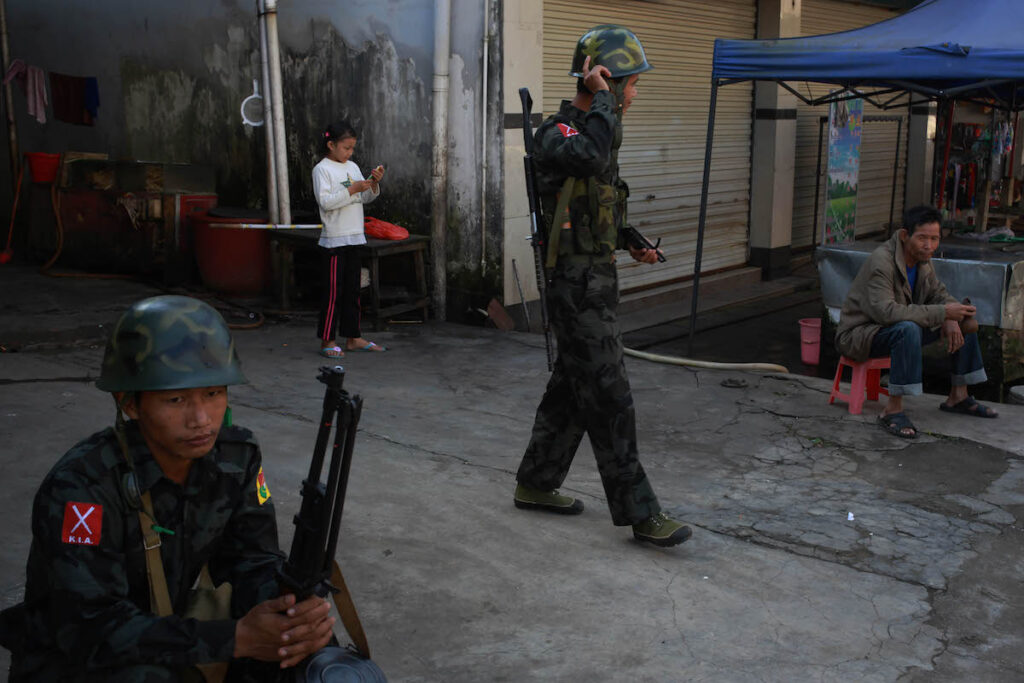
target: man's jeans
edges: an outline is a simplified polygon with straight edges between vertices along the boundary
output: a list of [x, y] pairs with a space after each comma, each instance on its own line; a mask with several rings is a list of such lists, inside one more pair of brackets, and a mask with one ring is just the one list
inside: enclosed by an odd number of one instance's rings
[[[922, 393], [922, 347], [939, 339], [941, 335], [939, 331], [925, 329], [913, 322], [904, 321], [880, 329], [873, 338], [870, 353], [871, 357], [891, 357], [888, 391], [892, 395], [918, 395]], [[949, 356], [952, 368], [951, 382], [954, 386], [978, 384], [987, 380], [976, 333], [964, 335], [964, 345]]]

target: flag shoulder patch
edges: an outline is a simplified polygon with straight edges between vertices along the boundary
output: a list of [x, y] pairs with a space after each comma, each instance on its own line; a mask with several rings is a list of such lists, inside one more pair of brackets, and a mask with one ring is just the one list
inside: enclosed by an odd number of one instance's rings
[[561, 123], [556, 123], [557, 127], [565, 138], [571, 137], [579, 134], [579, 131], [574, 128], [569, 124]]
[[66, 544], [97, 546], [100, 542], [102, 530], [102, 505], [85, 502], [76, 502], [70, 501], [66, 503], [61, 533], [61, 541]]
[[256, 480], [256, 493], [259, 504], [262, 505], [270, 499], [271, 495], [268, 487], [266, 483], [262, 467], [259, 468]]

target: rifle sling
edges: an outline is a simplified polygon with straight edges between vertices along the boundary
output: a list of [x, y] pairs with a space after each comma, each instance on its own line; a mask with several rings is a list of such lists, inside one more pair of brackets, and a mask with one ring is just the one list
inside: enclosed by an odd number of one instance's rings
[[160, 552], [161, 541], [159, 534], [152, 527], [155, 523], [155, 519], [150, 492], [146, 491], [140, 495], [142, 506], [139, 515], [140, 524], [143, 535], [148, 579], [150, 587], [151, 606], [155, 608], [155, 613], [160, 617], [170, 616], [173, 612]]
[[355, 646], [361, 655], [366, 659], [370, 659], [370, 651], [365, 633], [337, 561], [332, 559], [332, 572], [330, 582], [337, 591], [333, 593], [334, 602], [346, 631], [352, 639]]
[[[143, 533], [148, 577], [152, 603], [158, 616], [170, 616], [173, 612], [160, 552], [161, 541], [158, 533], [152, 529], [154, 517], [150, 493], [148, 491], [140, 495], [142, 508], [139, 512], [140, 525]], [[344, 626], [360, 654], [366, 659], [370, 659], [370, 651], [364, 630], [339, 566], [335, 560], [332, 564], [331, 584], [338, 590], [333, 595], [334, 602]]]
[[[150, 492], [146, 491], [139, 496], [143, 507], [139, 512], [140, 525], [143, 534], [148, 580], [150, 588], [151, 606], [155, 607], [155, 612], [158, 616], [165, 617], [173, 614], [169, 592], [160, 552], [161, 540], [158, 532], [153, 529], [155, 519]], [[229, 665], [229, 662], [213, 662], [204, 664], [194, 664], [207, 683], [220, 683], [225, 680]], [[209, 587], [212, 589], [212, 580]]]
[[570, 176], [564, 182], [558, 195], [558, 199], [548, 235], [548, 248], [546, 262], [546, 268], [550, 269], [555, 267], [558, 257], [558, 247], [563, 224], [568, 218], [568, 206], [576, 179]]

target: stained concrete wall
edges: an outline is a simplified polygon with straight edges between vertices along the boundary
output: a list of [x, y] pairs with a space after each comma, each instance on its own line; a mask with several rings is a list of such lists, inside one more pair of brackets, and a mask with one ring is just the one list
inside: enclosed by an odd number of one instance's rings
[[[261, 74], [256, 0], [176, 0], [170, 3], [147, 0], [6, 0], [12, 57], [51, 72], [98, 77], [101, 103], [96, 126], [87, 127], [51, 120], [42, 125], [27, 116], [25, 97], [16, 88], [14, 100], [21, 151], [101, 151], [120, 158], [197, 163], [214, 166], [222, 205], [266, 206], [265, 142], [263, 129], [243, 126], [239, 106]], [[314, 208], [309, 171], [320, 157], [319, 136], [324, 124], [339, 117], [350, 119], [360, 136], [354, 160], [366, 169], [380, 163], [388, 167], [384, 196], [373, 207], [373, 215], [407, 226], [412, 232], [429, 235], [434, 17], [433, 0], [346, 0], [282, 0], [278, 5], [293, 212]], [[488, 0], [492, 36], [487, 107], [482, 107], [481, 75], [485, 4], [476, 0], [452, 0], [449, 168], [448, 264], [451, 286], [466, 293], [454, 305], [486, 298], [500, 269], [502, 229], [501, 94], [500, 0]], [[12, 186], [6, 145], [0, 146], [0, 200], [9, 212]], [[488, 170], [486, 188], [479, 182], [485, 155]], [[487, 140], [482, 139], [483, 109], [488, 109]], [[484, 191], [489, 195], [486, 217], [480, 216]]]

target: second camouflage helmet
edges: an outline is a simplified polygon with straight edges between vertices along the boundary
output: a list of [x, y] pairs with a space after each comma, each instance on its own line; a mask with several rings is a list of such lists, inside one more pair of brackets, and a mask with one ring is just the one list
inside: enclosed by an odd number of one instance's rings
[[228, 326], [218, 312], [205, 302], [185, 296], [157, 296], [136, 302], [120, 317], [107, 344], [97, 387], [103, 391], [118, 392], [150, 391], [232, 385], [246, 383]]
[[578, 78], [583, 78], [583, 66], [587, 56], [591, 58], [591, 67], [599, 65], [607, 68], [611, 74], [610, 78], [616, 79], [644, 72], [654, 68], [647, 60], [643, 47], [636, 35], [627, 28], [617, 25], [599, 25], [583, 34], [577, 42], [569, 75]]

